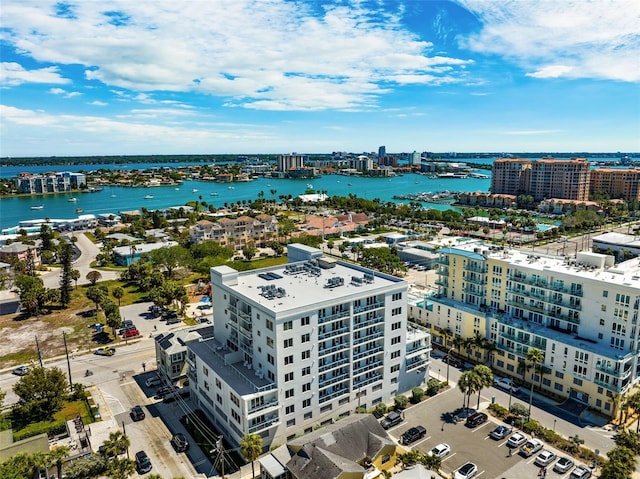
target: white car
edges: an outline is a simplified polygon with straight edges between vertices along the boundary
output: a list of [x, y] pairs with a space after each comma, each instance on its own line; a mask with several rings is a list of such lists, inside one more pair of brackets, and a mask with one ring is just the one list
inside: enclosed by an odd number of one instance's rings
[[104, 346], [97, 348], [94, 352], [94, 354], [98, 355], [107, 356], [111, 356], [115, 354], [115, 348], [108, 346]]
[[429, 457], [430, 456], [434, 456], [440, 458], [442, 458], [450, 454], [451, 450], [449, 445], [445, 443], [442, 443], [437, 445], [428, 452]]
[[525, 445], [520, 448], [519, 454], [526, 458], [530, 457], [539, 451], [543, 449], [543, 444], [540, 440], [536, 439], [529, 439], [525, 444]]
[[473, 477], [477, 474], [478, 470], [477, 466], [473, 463], [469, 462], [460, 467], [454, 474], [454, 479], [469, 479]]
[[549, 450], [545, 449], [538, 455], [534, 461], [535, 465], [542, 467], [546, 467], [550, 465], [554, 460], [556, 458], [556, 454]]
[[522, 445], [527, 442], [527, 438], [524, 434], [517, 432], [516, 432], [508, 439], [507, 443], [507, 447], [514, 448], [520, 447]]
[[519, 392], [519, 387], [515, 386], [510, 378], [504, 378], [496, 377], [493, 382], [494, 386], [509, 391], [514, 394]]

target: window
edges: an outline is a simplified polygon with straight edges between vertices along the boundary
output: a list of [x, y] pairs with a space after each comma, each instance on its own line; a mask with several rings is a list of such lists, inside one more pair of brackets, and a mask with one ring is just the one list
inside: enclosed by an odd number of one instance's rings
[[[313, 415], [313, 413], [311, 412], [306, 412], [304, 415], [304, 419], [307, 420], [312, 419]], [[312, 432], [312, 431], [311, 427], [310, 430], [305, 430], [305, 434], [308, 433]]]
[[400, 307], [398, 308], [393, 308], [391, 313], [392, 315], [393, 316], [400, 315], [402, 311], [402, 308]]
[[390, 461], [390, 455], [384, 455], [383, 454], [381, 463], [384, 464]]
[[399, 365], [393, 365], [392, 367], [391, 365], [390, 371], [391, 373], [395, 373], [395, 372], [399, 371], [400, 367]]
[[266, 340], [267, 345], [272, 348], [274, 347], [274, 342], [273, 338], [267, 337]]
[[216, 399], [218, 403], [222, 404], [222, 398], [220, 394], [216, 394]]
[[304, 350], [306, 351], [302, 351], [301, 356], [302, 360], [309, 359], [310, 357], [310, 350]]
[[402, 294], [401, 292], [399, 293], [395, 293], [392, 295], [392, 299], [393, 301], [397, 301], [402, 299]]
[[391, 343], [392, 345], [399, 344], [401, 341], [401, 337], [399, 336], [392, 338]]
[[602, 326], [606, 325], [605, 324], [605, 320], [601, 318], [599, 321], [599, 324]]
[[311, 371], [310, 370], [310, 366], [309, 366], [302, 368], [302, 376], [305, 376], [310, 375]]
[[573, 377], [573, 383], [578, 386], [582, 386], [583, 382], [581, 379]]
[[310, 323], [310, 317], [308, 316], [301, 318], [301, 326], [308, 326]]
[[601, 305], [601, 310], [602, 312], [606, 312], [606, 305], [602, 304], [604, 305]]
[[271, 331], [273, 331], [273, 321], [267, 319], [266, 322], [266, 328]]
[[320, 411], [322, 413], [324, 413], [332, 410], [332, 404], [328, 404], [328, 405], [322, 407]]
[[292, 388], [285, 391], [285, 398], [290, 398], [294, 396], [294, 391], [296, 391]]
[[267, 354], [267, 359], [270, 364], [274, 365], [274, 358], [271, 354]]
[[295, 407], [294, 405], [290, 405], [286, 407], [285, 412], [287, 414], [291, 414], [295, 412]]
[[309, 398], [304, 400], [303, 401], [302, 406], [303, 408], [307, 408], [311, 406], [311, 399]]
[[230, 397], [231, 401], [232, 402], [237, 406], [239, 407], [240, 403], [239, 398], [232, 393], [230, 393]]
[[284, 340], [284, 348], [288, 348], [293, 346], [293, 339], [291, 338]]
[[309, 342], [310, 340], [310, 333], [306, 333], [301, 336], [301, 342], [304, 343]]
[[[291, 419], [287, 421], [287, 427], [291, 427], [295, 426], [295, 419]], [[295, 439], [295, 434], [294, 437]]]
[[400, 357], [400, 351], [393, 351], [391, 354], [391, 359], [395, 359], [399, 357]]
[[284, 377], [285, 381], [285, 382], [289, 382], [293, 380], [294, 378], [294, 373], [292, 372], [288, 372], [290, 373], [286, 373]]
[[220, 389], [222, 388], [221, 381], [219, 379], [215, 379], [215, 383], [217, 388]]
[[396, 330], [401, 328], [401, 322], [394, 322], [396, 323], [392, 323], [392, 330]]
[[291, 330], [293, 327], [293, 322], [291, 321], [287, 321], [283, 323], [283, 328], [286, 332], [286, 330]]
[[608, 297], [608, 291], [604, 290], [603, 289], [602, 296], [606, 298]]
[[302, 391], [305, 392], [309, 391], [311, 388], [311, 383], [304, 383], [302, 387]]
[[284, 363], [285, 365], [289, 365], [293, 363], [294, 359], [294, 357], [293, 355], [289, 355], [284, 358]]

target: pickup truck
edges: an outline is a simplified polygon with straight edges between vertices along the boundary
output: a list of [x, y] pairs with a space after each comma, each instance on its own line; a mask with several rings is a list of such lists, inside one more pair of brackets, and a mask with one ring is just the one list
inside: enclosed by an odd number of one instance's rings
[[397, 425], [402, 422], [402, 418], [401, 414], [396, 411], [392, 411], [394, 412], [389, 413], [386, 417], [382, 419], [381, 424], [385, 430]]
[[543, 444], [540, 440], [536, 439], [529, 439], [521, 448], [519, 452], [520, 455], [526, 458], [530, 457], [539, 451], [543, 449]]

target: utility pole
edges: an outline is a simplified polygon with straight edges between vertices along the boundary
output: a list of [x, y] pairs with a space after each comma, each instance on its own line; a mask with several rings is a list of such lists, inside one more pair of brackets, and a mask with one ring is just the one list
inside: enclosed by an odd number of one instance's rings
[[[123, 435], [126, 439], [126, 434], [125, 423], [126, 422], [122, 421], [123, 433]], [[127, 459], [130, 459], [129, 452], [129, 447], [126, 448]]]
[[37, 335], [36, 334], [35, 339], [37, 348], [39, 363], [40, 363], [40, 367], [44, 367], [43, 363], [42, 354], [39, 344]]
[[67, 363], [68, 369], [69, 385], [71, 390], [73, 384], [72, 381], [71, 369], [69, 356], [66, 339], [66, 334], [63, 330], [63, 338]]

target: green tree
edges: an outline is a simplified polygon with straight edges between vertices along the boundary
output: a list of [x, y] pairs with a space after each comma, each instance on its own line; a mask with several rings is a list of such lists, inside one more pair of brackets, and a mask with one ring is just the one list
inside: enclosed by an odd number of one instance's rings
[[115, 340], [116, 336], [116, 329], [122, 327], [122, 321], [120, 313], [119, 308], [116, 304], [109, 300], [104, 303], [104, 311], [106, 319], [106, 324], [112, 328], [112, 332]]
[[618, 436], [615, 441], [617, 446], [623, 446], [628, 448], [633, 451], [635, 455], [640, 455], [640, 434], [629, 430], [626, 430], [621, 432]]
[[335, 244], [332, 240], [328, 240], [327, 243], [327, 247], [330, 253], [330, 255], [332, 251], [335, 246]]
[[476, 373], [472, 371], [467, 371], [462, 373], [459, 379], [458, 383], [458, 387], [463, 394], [463, 407], [469, 407], [470, 396], [474, 393], [478, 391], [480, 386], [480, 380]]
[[175, 269], [181, 266], [188, 267], [193, 263], [193, 258], [188, 250], [182, 246], [178, 245], [176, 246], [164, 247], [154, 250], [149, 253], [149, 258], [151, 262], [157, 266], [164, 268], [167, 277], [172, 278]]
[[[531, 348], [527, 351], [526, 358], [534, 367], [534, 373], [537, 365], [543, 363], [544, 359], [544, 352], [536, 348]], [[529, 419], [531, 416], [531, 411], [533, 396], [534, 380], [534, 376], [531, 379], [531, 385], [529, 402], [528, 417]]]
[[130, 446], [130, 441], [129, 437], [120, 430], [117, 430], [110, 433], [108, 439], [104, 441], [100, 449], [102, 454], [107, 457], [115, 457], [126, 452]]
[[400, 409], [401, 410], [406, 408], [409, 401], [409, 400], [406, 396], [402, 395], [398, 395], [394, 397], [394, 402], [396, 409]]
[[73, 270], [72, 263], [73, 248], [68, 242], [62, 242], [60, 246], [60, 261], [61, 265], [60, 292], [60, 302], [62, 306], [67, 307], [71, 300], [71, 295], [72, 287], [71, 283], [73, 278], [71, 274]]
[[257, 460], [262, 452], [262, 437], [256, 434], [247, 434], [241, 439], [240, 446], [240, 451], [242, 455], [247, 461], [251, 462], [252, 470], [252, 478], [256, 477], [255, 476], [255, 471], [254, 467], [256, 458]]
[[113, 458], [106, 462], [106, 468], [105, 473], [109, 478], [114, 479], [126, 479], [135, 472], [135, 463], [133, 460], [126, 458], [118, 458]]
[[118, 305], [119, 307], [121, 303], [121, 299], [124, 295], [124, 290], [121, 286], [117, 286], [112, 290], [112, 294], [114, 298], [118, 300]]
[[87, 298], [95, 304], [97, 311], [100, 307], [105, 302], [107, 298], [107, 294], [104, 287], [99, 286], [91, 286], [87, 289], [86, 294]]
[[68, 459], [70, 451], [69, 447], [65, 446], [57, 446], [48, 453], [48, 463], [54, 465], [56, 468], [56, 477], [62, 477], [62, 466], [64, 462]]
[[405, 269], [398, 255], [388, 248], [374, 248], [360, 249], [360, 245], [358, 245], [357, 251], [361, 251], [362, 256], [361, 261], [362, 265], [366, 267], [390, 274], [394, 274]]
[[284, 248], [282, 244], [278, 241], [272, 241], [269, 243], [269, 247], [274, 251], [275, 255], [279, 256], [283, 254], [284, 250]]
[[76, 269], [72, 269], [70, 272], [70, 278], [74, 281], [75, 285], [75, 289], [77, 289], [77, 283], [81, 276], [81, 275], [80, 271]]
[[637, 462], [638, 456], [629, 448], [622, 446], [618, 446], [607, 452], [609, 460], [601, 469], [600, 477], [610, 479], [631, 479]]
[[100, 272], [96, 270], [92, 270], [87, 273], [86, 278], [89, 281], [92, 286], [95, 286], [98, 281], [102, 278], [102, 276]]
[[40, 230], [41, 250], [52, 250], [53, 247], [52, 242], [53, 236], [54, 238], [53, 232], [48, 224], [46, 223], [41, 225]]
[[38, 315], [41, 308], [44, 303], [45, 288], [42, 279], [39, 277], [27, 275], [19, 275], [16, 281], [16, 285], [19, 291], [20, 301], [22, 306], [26, 311], [28, 315]]
[[67, 396], [67, 380], [65, 375], [60, 369], [56, 367], [48, 369], [38, 366], [29, 370], [13, 387], [14, 393], [19, 397], [18, 406], [28, 417], [38, 420], [45, 419], [51, 419], [53, 415], [61, 409]]
[[478, 389], [477, 388], [478, 395], [478, 399], [477, 408], [479, 409], [480, 405], [480, 401], [481, 391], [484, 387], [491, 387], [493, 384], [493, 375], [491, 370], [489, 367], [482, 364], [477, 364], [473, 369], [473, 371], [476, 375], [478, 379], [477, 383]]
[[250, 261], [255, 255], [257, 253], [257, 249], [255, 247], [254, 242], [250, 241], [245, 244], [245, 245], [242, 250], [242, 252], [245, 258]]

